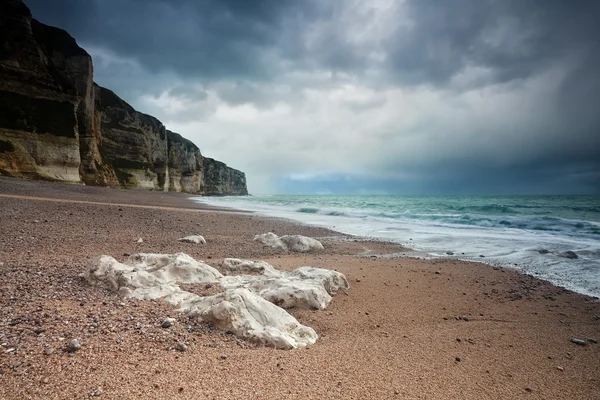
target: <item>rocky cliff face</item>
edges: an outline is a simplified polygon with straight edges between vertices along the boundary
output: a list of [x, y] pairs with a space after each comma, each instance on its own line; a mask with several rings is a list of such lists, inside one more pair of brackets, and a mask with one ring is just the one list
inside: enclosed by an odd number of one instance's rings
[[217, 161], [203, 157], [199, 150], [193, 143], [176, 133], [166, 130], [163, 124], [154, 117], [138, 112], [113, 92], [94, 84], [92, 59], [67, 32], [40, 23], [32, 18], [30, 11], [20, 0], [1, 0], [0, 5], [0, 175], [116, 187], [179, 191], [210, 195], [247, 194], [245, 175]]
[[200, 187], [200, 192], [210, 195], [247, 195], [246, 182], [245, 174], [237, 170], [229, 168], [222, 162], [209, 158], [203, 158], [204, 180]]

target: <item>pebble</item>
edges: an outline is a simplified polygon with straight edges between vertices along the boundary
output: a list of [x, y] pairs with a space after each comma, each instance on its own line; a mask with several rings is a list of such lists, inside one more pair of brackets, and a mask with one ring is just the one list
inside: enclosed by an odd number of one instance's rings
[[166, 318], [161, 325], [162, 328], [168, 328], [172, 326], [172, 325], [175, 321], [175, 319], [171, 318]]
[[41, 327], [35, 327], [33, 330], [33, 332], [39, 335], [40, 334], [44, 332], [45, 332], [45, 328]]
[[228, 355], [226, 354], [221, 354], [220, 357], [221, 360], [224, 360], [228, 358]]
[[564, 368], [560, 366], [557, 366], [556, 369], [560, 371], [564, 371]]
[[69, 353], [73, 353], [76, 352], [81, 349], [81, 345], [78, 339], [72, 339], [69, 343], [67, 350]]
[[461, 360], [461, 358], [459, 357], [455, 357], [455, 361], [460, 362]]
[[103, 389], [100, 387], [99, 387], [91, 393], [91, 396], [94, 397], [98, 397], [102, 395], [103, 393]]
[[176, 350], [183, 352], [187, 350], [188, 348], [188, 347], [185, 343], [181, 342], [178, 342], [175, 347]]
[[52, 355], [54, 353], [54, 349], [50, 347], [48, 347], [44, 349], [43, 354], [46, 355]]
[[570, 340], [571, 342], [580, 346], [584, 346], [586, 345], [586, 341], [582, 339], [576, 338], [571, 338]]
[[138, 238], [137, 241], [137, 243], [141, 244], [142, 242], [143, 244], [143, 239], [142, 238]]

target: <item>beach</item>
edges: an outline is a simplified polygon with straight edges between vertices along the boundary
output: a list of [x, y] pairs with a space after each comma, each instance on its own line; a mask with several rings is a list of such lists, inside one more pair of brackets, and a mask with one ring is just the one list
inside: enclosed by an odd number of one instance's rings
[[[394, 244], [369, 241], [321, 228], [203, 205], [180, 193], [111, 189], [0, 178], [0, 344], [0, 399], [76, 399], [80, 398], [223, 399], [596, 399], [600, 398], [600, 345], [588, 339], [600, 340], [600, 304], [597, 299], [575, 293], [511, 270], [455, 260], [424, 260], [409, 257], [411, 251]], [[80, 276], [91, 258], [105, 253], [123, 261], [129, 254], [140, 253], [185, 253], [218, 268], [226, 257], [265, 261], [280, 269], [310, 266], [337, 270], [349, 278], [350, 290], [338, 293], [325, 311], [289, 310], [301, 323], [315, 329], [320, 339], [309, 348], [288, 351], [256, 346], [178, 314], [165, 302], [124, 299], [107, 290], [88, 285]], [[251, 238], [265, 232], [306, 235], [320, 240], [326, 249], [303, 255], [265, 247]], [[182, 243], [176, 239], [189, 235], [204, 235], [206, 245]], [[79, 338], [83, 348], [75, 353], [63, 351], [72, 338]], [[160, 327], [168, 315], [179, 321], [167, 330]], [[186, 352], [171, 350], [179, 340], [189, 344]], [[571, 342], [573, 337], [586, 340], [584, 347]]]

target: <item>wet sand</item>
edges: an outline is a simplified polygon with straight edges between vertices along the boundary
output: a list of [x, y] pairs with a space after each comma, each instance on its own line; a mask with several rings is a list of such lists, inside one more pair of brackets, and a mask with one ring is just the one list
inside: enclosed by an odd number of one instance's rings
[[[516, 272], [468, 262], [419, 260], [400, 256], [410, 252], [395, 245], [362, 241], [332, 231], [246, 213], [223, 212], [192, 202], [186, 194], [119, 190], [0, 178], [0, 399], [65, 399], [88, 398], [93, 394], [109, 399], [299, 399], [600, 399], [600, 345], [589, 342], [583, 347], [570, 342], [571, 337], [600, 339], [600, 304], [596, 299], [576, 294]], [[313, 327], [321, 338], [309, 349], [286, 351], [254, 346], [202, 323], [181, 317], [169, 330], [159, 326], [168, 315], [179, 318], [173, 308], [159, 301], [145, 302], [123, 299], [105, 290], [89, 286], [80, 276], [90, 258], [105, 253], [120, 260], [135, 252], [185, 253], [218, 267], [225, 256], [265, 261], [286, 270], [304, 265], [335, 269], [349, 277], [351, 290], [337, 295], [325, 311], [290, 310], [301, 323]], [[321, 239], [326, 250], [313, 254], [290, 254], [252, 242], [253, 235], [270, 231], [282, 234], [303, 234]], [[205, 235], [207, 245], [179, 243], [177, 238], [194, 234]], [[71, 338], [81, 338], [82, 349], [72, 355], [64, 351]], [[170, 350], [179, 340], [190, 344], [186, 352]]]

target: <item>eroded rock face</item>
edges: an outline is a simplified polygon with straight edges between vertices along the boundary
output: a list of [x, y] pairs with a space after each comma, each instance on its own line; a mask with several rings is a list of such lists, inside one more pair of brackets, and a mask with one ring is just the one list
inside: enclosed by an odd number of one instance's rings
[[206, 195], [247, 195], [246, 178], [243, 172], [230, 168], [225, 164], [214, 159], [205, 157], [203, 161], [204, 179], [200, 188], [200, 192]]
[[33, 19], [29, 10], [20, 0], [2, 0], [0, 7], [0, 175], [37, 179], [54, 180], [92, 185], [140, 189], [167, 190], [210, 195], [228, 195], [247, 194], [245, 174], [215, 160], [205, 159], [194, 144], [176, 133], [167, 131], [161, 122], [155, 118], [137, 111], [111, 91], [94, 84], [92, 59], [66, 31], [45, 25]]
[[[318, 336], [313, 329], [302, 325], [283, 309], [292, 307], [325, 309], [338, 290], [345, 290], [349, 287], [346, 278], [336, 271], [310, 267], [300, 267], [293, 271], [280, 271], [265, 262], [234, 259], [225, 259], [223, 267], [229, 275], [224, 276], [215, 269], [182, 253], [174, 254], [133, 254], [123, 264], [108, 256], [101, 256], [92, 260], [84, 276], [90, 284], [102, 285], [124, 296], [142, 300], [161, 299], [180, 307], [179, 311], [213, 323], [217, 327], [234, 332], [238, 336], [259, 343], [283, 349], [303, 348], [316, 342]], [[218, 284], [225, 290], [217, 295], [202, 297], [181, 289], [177, 283], [209, 283]]]
[[96, 108], [99, 114], [101, 134], [102, 138], [99, 149], [106, 163], [110, 165], [122, 187], [161, 190], [169, 190], [167, 166], [168, 146], [165, 126], [156, 118], [138, 112], [113, 92], [96, 85]]
[[197, 146], [177, 133], [167, 130], [168, 150], [169, 184], [170, 191], [179, 191], [191, 193], [199, 193], [204, 180], [204, 169], [203, 158]]
[[268, 233], [256, 235], [253, 240], [262, 243], [267, 246], [287, 251], [300, 252], [309, 252], [323, 250], [324, 248], [322, 244], [316, 239], [300, 235], [285, 235], [280, 237], [270, 231]]
[[76, 45], [74, 40], [66, 32], [45, 26], [32, 19], [30, 11], [20, 0], [3, 0], [0, 4], [0, 175], [71, 182], [80, 182], [79, 126], [77, 122], [77, 115], [91, 69], [91, 57]]

